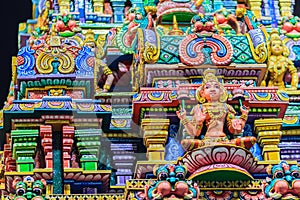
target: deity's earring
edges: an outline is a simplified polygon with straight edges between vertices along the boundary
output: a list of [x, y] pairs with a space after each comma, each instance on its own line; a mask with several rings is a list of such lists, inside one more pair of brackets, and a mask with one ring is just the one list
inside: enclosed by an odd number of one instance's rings
[[199, 99], [200, 104], [201, 103], [205, 103], [206, 99], [205, 98], [201, 96]]
[[227, 91], [224, 87], [222, 87], [222, 91], [223, 91], [221, 96], [220, 97], [219, 101], [220, 99], [220, 103], [221, 101], [223, 103], [227, 101], [228, 96]]

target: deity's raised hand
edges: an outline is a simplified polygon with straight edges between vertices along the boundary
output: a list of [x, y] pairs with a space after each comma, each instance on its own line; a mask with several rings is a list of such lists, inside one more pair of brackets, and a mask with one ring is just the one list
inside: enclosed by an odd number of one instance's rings
[[250, 108], [247, 106], [244, 105], [240, 107], [240, 112], [241, 110], [242, 115], [247, 115], [248, 116]]
[[206, 119], [207, 117], [207, 112], [203, 112], [201, 108], [198, 106], [194, 108], [194, 117], [196, 121], [196, 122], [198, 125], [203, 123]]
[[242, 121], [244, 120], [238, 119], [234, 119], [231, 121], [233, 129], [237, 132], [241, 132], [245, 124], [246, 123]]
[[179, 111], [176, 111], [176, 113], [179, 119], [181, 120], [186, 119], [186, 111], [187, 110], [183, 109]]

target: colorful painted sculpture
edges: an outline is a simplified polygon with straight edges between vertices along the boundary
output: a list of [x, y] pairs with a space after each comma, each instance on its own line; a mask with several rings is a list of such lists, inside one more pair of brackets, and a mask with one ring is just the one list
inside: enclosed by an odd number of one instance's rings
[[207, 34], [211, 34], [217, 31], [214, 25], [213, 18], [212, 16], [206, 16], [202, 14], [198, 14], [193, 17], [191, 21], [192, 28], [192, 32], [196, 33]]
[[[264, 85], [271, 86], [277, 86], [281, 90], [297, 90], [298, 82], [298, 77], [297, 70], [294, 65], [294, 64], [288, 57], [289, 53], [289, 49], [285, 46], [280, 38], [278, 32], [274, 28], [270, 34], [270, 40], [269, 45], [270, 51], [270, 55], [268, 59], [268, 71], [265, 75], [264, 80], [262, 83], [263, 87]], [[287, 88], [286, 87], [284, 82], [284, 78], [287, 71], [288, 71], [292, 78], [290, 83], [291, 87]]]
[[150, 12], [146, 15], [144, 8], [138, 7], [133, 7], [129, 9], [128, 10], [126, 14], [126, 19], [120, 32], [118, 33], [117, 38], [117, 44], [122, 52], [127, 53], [133, 53], [132, 45], [133, 45], [136, 36], [137, 30], [138, 28], [147, 29], [153, 27], [153, 22], [151, 12]]
[[[96, 93], [100, 93], [107, 92], [109, 91], [113, 82], [114, 78], [113, 74], [109, 67], [107, 66], [106, 61], [101, 59], [104, 55], [104, 52], [103, 47], [100, 46], [95, 39], [94, 32], [90, 29], [85, 35], [84, 45], [90, 47], [92, 51], [95, 55], [95, 75], [99, 74], [98, 76], [95, 80], [94, 88]], [[99, 80], [102, 75], [106, 76], [105, 77], [105, 82], [101, 89], [99, 86]]]
[[300, 195], [300, 170], [298, 165], [290, 165], [285, 161], [281, 161], [278, 165], [270, 166], [268, 169], [268, 174], [273, 176], [271, 177], [273, 178], [267, 178], [266, 181], [263, 186], [263, 190], [266, 196], [267, 197], [271, 199], [299, 199]]
[[225, 8], [222, 8], [214, 13], [214, 20], [218, 30], [218, 33], [223, 35], [230, 34], [238, 34], [241, 32], [240, 29], [238, 22], [235, 15]]
[[75, 35], [75, 33], [82, 31], [80, 30], [82, 29], [78, 26], [77, 26], [76, 22], [71, 15], [64, 13], [60, 15], [59, 15], [56, 17], [55, 30], [61, 36], [65, 37], [69, 37]]
[[157, 181], [153, 182], [150, 186], [148, 184], [145, 188], [146, 199], [149, 200], [178, 199], [195, 200], [199, 198], [199, 189], [195, 183], [193, 186], [186, 180], [186, 175], [187, 171], [185, 166], [176, 165], [170, 164], [172, 165], [166, 165], [162, 166], [153, 169], [154, 173], [157, 177]]
[[282, 29], [287, 32], [286, 33], [285, 35], [288, 37], [295, 38], [299, 38], [300, 36], [300, 18], [297, 16], [287, 16], [282, 18]]
[[235, 14], [239, 25], [239, 31], [241, 34], [245, 34], [246, 33], [250, 30], [256, 29], [258, 28], [258, 24], [256, 19], [252, 12], [247, 9], [245, 5], [246, 4], [238, 4], [236, 10]]
[[16, 194], [15, 195], [14, 200], [42, 200], [46, 199], [43, 197], [43, 190], [44, 190], [46, 185], [46, 181], [44, 179], [38, 180], [35, 181], [32, 177], [28, 176], [26, 176], [22, 181], [19, 179], [18, 178], [13, 181], [13, 186], [15, 189]]
[[240, 110], [242, 114], [239, 118], [235, 117], [236, 112], [230, 105], [226, 103], [227, 97], [227, 92], [223, 85], [220, 83], [215, 75], [215, 70], [208, 69], [202, 74], [204, 75], [202, 85], [196, 90], [196, 97], [200, 104], [196, 105], [191, 112], [193, 117], [192, 121], [188, 120], [185, 110], [177, 111], [177, 115], [184, 126], [188, 134], [198, 137], [202, 134], [202, 130], [205, 131], [203, 139], [183, 139], [181, 143], [186, 150], [190, 150], [207, 145], [213, 145], [218, 143], [229, 144], [233, 144], [250, 149], [256, 141], [256, 137], [241, 137], [230, 140], [228, 138], [227, 132], [225, 128], [234, 136], [239, 136], [242, 132], [248, 117], [249, 110], [246, 106], [242, 106]]
[[[6, 104], [0, 112], [0, 195], [3, 200], [24, 199], [42, 199], [41, 191], [45, 190], [44, 178], [47, 182], [45, 198], [59, 200], [83, 199], [138, 200], [152, 199], [175, 200], [191, 199], [216, 200], [265, 200], [269, 198], [299, 198], [299, 183], [296, 166], [289, 166], [290, 175], [285, 164], [279, 166], [286, 175], [268, 180], [265, 186], [266, 196], [262, 191], [261, 183], [267, 176], [267, 166], [285, 159], [292, 163], [300, 163], [300, 102], [300, 91], [282, 91], [275, 87], [261, 87], [262, 80], [267, 85], [295, 89], [298, 83], [295, 68], [300, 66], [300, 39], [295, 37], [300, 25], [298, 17], [287, 17], [294, 0], [147, 0], [52, 0], [33, 0], [35, 16], [19, 26], [19, 50], [12, 60], [12, 79]], [[272, 43], [268, 44], [271, 25], [280, 29], [280, 33], [272, 33]], [[183, 100], [181, 112], [177, 112], [181, 96]], [[277, 23], [281, 18], [285, 24]]]

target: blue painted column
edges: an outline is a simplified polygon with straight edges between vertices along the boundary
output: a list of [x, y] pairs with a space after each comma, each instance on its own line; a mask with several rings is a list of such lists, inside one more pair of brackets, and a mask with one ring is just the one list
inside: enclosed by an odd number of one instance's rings
[[131, 0], [132, 6], [133, 7], [139, 7], [143, 8], [144, 7], [144, 3], [143, 0]]
[[53, 0], [53, 3], [54, 13], [59, 13], [59, 7], [58, 0]]
[[215, 0], [213, 4], [214, 6], [214, 12], [223, 8], [223, 4], [222, 0]]
[[79, 0], [78, 5], [79, 15], [79, 19], [80, 23], [84, 23], [86, 22], [85, 15], [85, 0]]
[[[276, 28], [278, 27], [278, 23], [276, 13], [275, 5], [275, 1], [271, 0], [269, 0], [268, 3], [270, 11], [271, 22], [272, 28]], [[278, 6], [278, 1], [277, 3], [277, 8]]]
[[235, 10], [237, 5], [237, 1], [235, 0], [224, 0], [223, 3], [223, 5], [225, 8], [233, 13], [235, 13]]
[[124, 19], [124, 12], [125, 2], [127, 1], [123, 0], [111, 0], [114, 12], [114, 23], [123, 23]]

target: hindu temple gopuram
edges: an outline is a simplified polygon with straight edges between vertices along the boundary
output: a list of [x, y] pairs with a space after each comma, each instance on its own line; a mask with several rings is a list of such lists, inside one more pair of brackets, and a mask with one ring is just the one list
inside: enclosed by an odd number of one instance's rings
[[11, 60], [12, 77], [7, 99], [0, 113], [0, 184], [1, 200], [209, 200], [269, 200], [273, 199], [292, 200], [300, 199], [300, 83], [300, 18], [292, 15], [295, 1], [290, 0], [44, 0], [34, 0], [32, 8], [32, 18], [18, 25], [18, 52]]

